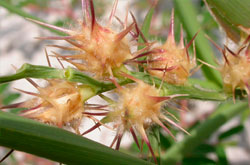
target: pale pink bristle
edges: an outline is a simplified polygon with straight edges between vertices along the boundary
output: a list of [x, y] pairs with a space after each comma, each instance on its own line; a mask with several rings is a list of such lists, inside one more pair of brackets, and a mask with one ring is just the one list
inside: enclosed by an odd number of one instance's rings
[[95, 12], [94, 7], [93, 0], [90, 0], [90, 4], [91, 18], [91, 31], [93, 32], [95, 24], [96, 24]]
[[114, 5], [113, 4], [112, 10], [110, 14], [109, 19], [108, 26], [112, 24], [112, 20], [115, 14], [117, 8], [118, 2], [118, 0], [115, 0]]
[[136, 135], [132, 127], [131, 126], [130, 131], [136, 144], [139, 149], [140, 149], [140, 146]]
[[81, 134], [82, 136], [96, 129], [97, 127], [98, 129], [101, 125], [101, 123], [97, 122], [99, 123], [97, 123], [92, 127]]
[[52, 25], [42, 22], [28, 18], [25, 18], [28, 20], [35, 23], [49, 28], [60, 31], [67, 34], [73, 34], [73, 31], [68, 29], [66, 29]]
[[114, 42], [118, 42], [124, 38], [132, 29], [134, 25], [134, 23], [131, 24], [131, 25], [124, 30], [118, 34], [117, 33], [116, 38]]
[[172, 9], [171, 16], [170, 25], [168, 35], [168, 40], [169, 40], [173, 43], [175, 43], [174, 30], [174, 9]]

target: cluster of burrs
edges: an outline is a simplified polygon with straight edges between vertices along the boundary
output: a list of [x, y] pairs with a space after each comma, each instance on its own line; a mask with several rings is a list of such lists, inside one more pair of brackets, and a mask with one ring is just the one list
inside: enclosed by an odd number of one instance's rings
[[[49, 66], [51, 67], [49, 56], [57, 58], [63, 68], [61, 61], [65, 61], [73, 65], [76, 70], [86, 73], [99, 81], [108, 81], [113, 83], [117, 87], [114, 91], [118, 96], [118, 100], [113, 100], [102, 94], [99, 95], [110, 104], [107, 105], [87, 104], [88, 97], [86, 85], [78, 83], [55, 79], [46, 79], [47, 83], [46, 87], [41, 87], [28, 77], [27, 80], [39, 91], [36, 93], [20, 90], [22, 92], [33, 96], [35, 98], [19, 103], [2, 107], [0, 109], [17, 108], [27, 108], [20, 115], [46, 123], [58, 126], [58, 127], [69, 126], [73, 128], [77, 134], [84, 135], [103, 125], [117, 132], [111, 145], [112, 148], [115, 144], [115, 149], [119, 149], [122, 138], [126, 132], [130, 132], [137, 146], [141, 149], [144, 142], [146, 143], [156, 163], [156, 157], [148, 138], [147, 133], [153, 125], [159, 125], [170, 135], [175, 138], [168, 128], [169, 124], [178, 128], [188, 134], [184, 129], [167, 116], [172, 115], [171, 113], [162, 110], [164, 102], [183, 95], [162, 96], [159, 88], [154, 85], [150, 85], [122, 71], [132, 67], [136, 72], [140, 66], [149, 74], [160, 79], [164, 82], [176, 85], [184, 85], [196, 66], [196, 60], [195, 55], [190, 58], [188, 50], [196, 36], [184, 47], [183, 33], [181, 29], [181, 35], [180, 42], [176, 45], [174, 34], [174, 12], [172, 11], [170, 26], [167, 41], [163, 44], [159, 44], [155, 47], [156, 42], [148, 41], [143, 34], [140, 29], [133, 14], [127, 8], [124, 22], [115, 16], [118, 0], [115, 0], [108, 22], [104, 25], [99, 24], [96, 19], [95, 14], [93, 0], [82, 0], [82, 7], [84, 15], [83, 19], [79, 21], [75, 29], [67, 29], [58, 27], [34, 20], [31, 21], [46, 27], [65, 33], [66, 36], [37, 37], [38, 39], [47, 40], [65, 40], [70, 46], [49, 45], [72, 53], [64, 55], [58, 53], [53, 50], [51, 56], [45, 51]], [[96, 123], [93, 127], [82, 133], [78, 130], [83, 117], [87, 117]], [[131, 80], [135, 82], [122, 86], [118, 83], [120, 77]], [[112, 23], [114, 18], [121, 25], [120, 32]], [[142, 49], [132, 52], [132, 47], [143, 45]], [[128, 20], [129, 12], [132, 19], [132, 23], [128, 25]], [[139, 36], [143, 39], [144, 43], [138, 43]], [[142, 140], [141, 146], [138, 141], [138, 135]], [[103, 116], [103, 119], [99, 120], [95, 116]]]

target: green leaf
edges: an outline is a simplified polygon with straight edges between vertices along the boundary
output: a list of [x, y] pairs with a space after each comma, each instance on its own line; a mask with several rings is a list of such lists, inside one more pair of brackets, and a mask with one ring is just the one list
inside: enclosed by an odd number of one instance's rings
[[[11, 3], [8, 3], [4, 0], [0, 0], [0, 6], [4, 7], [6, 9], [10, 12], [18, 15], [24, 18], [28, 18], [39, 21], [44, 22], [43, 20], [32, 15], [20, 9], [20, 8], [10, 4]], [[59, 35], [65, 35], [65, 34], [56, 30], [43, 26], [39, 25], [40, 26], [44, 28], [49, 30], [50, 31]]]
[[192, 155], [206, 155], [206, 154], [215, 152], [216, 150], [215, 146], [214, 146], [210, 144], [203, 143], [199, 145], [193, 150]]
[[[197, 51], [197, 58], [198, 58], [212, 65], [216, 66], [216, 64], [214, 60], [213, 51], [208, 41], [204, 36], [204, 33], [200, 24], [197, 20], [197, 13], [196, 9], [190, 0], [175, 0], [174, 2], [177, 15], [183, 24], [189, 38], [191, 38], [200, 30], [199, 34], [198, 35], [195, 40], [195, 43]], [[219, 86], [222, 86], [222, 80], [219, 72], [207, 66], [202, 66], [202, 71], [207, 80], [209, 80], [213, 82]]]
[[168, 150], [165, 155], [161, 156], [165, 159], [164, 163], [167, 164], [175, 164], [183, 159], [184, 156], [189, 154], [190, 153], [199, 145], [210, 136], [221, 126], [227, 122], [229, 120], [237, 115], [243, 111], [248, 107], [248, 103], [246, 102], [239, 102], [235, 104], [231, 103], [227, 103], [221, 104], [215, 112], [205, 121], [197, 127], [192, 130], [190, 136], [185, 136], [184, 140], [181, 141], [177, 143], [170, 148]]
[[0, 87], [0, 94], [1, 94], [8, 89], [8, 88], [10, 84], [6, 84], [8, 83], [4, 84], [1, 84]]
[[234, 127], [229, 129], [229, 130], [226, 131], [220, 134], [218, 138], [220, 139], [218, 140], [222, 140], [236, 134], [241, 132], [242, 130], [243, 132], [244, 127], [241, 123], [240, 125]]
[[150, 163], [114, 150], [85, 138], [67, 131], [54, 127], [43, 124], [32, 120], [17, 116], [13, 114], [4, 112], [0, 112], [0, 145], [17, 150], [23, 151], [29, 153], [49, 159], [62, 163], [69, 164], [125, 164], [123, 165], [132, 164], [150, 164]]
[[20, 95], [19, 93], [10, 93], [2, 100], [4, 101], [2, 101], [4, 105], [7, 105], [14, 101], [21, 96]]
[[183, 159], [182, 164], [183, 165], [216, 165], [216, 162], [215, 161], [205, 157], [205, 156], [197, 156], [193, 157], [187, 157]]
[[249, 19], [250, 13], [250, 1], [248, 0], [206, 0], [207, 5], [210, 10], [218, 22], [223, 28], [227, 34], [227, 36], [237, 43], [241, 40], [242, 33], [247, 33], [249, 36], [250, 32], [250, 23]]
[[216, 152], [218, 159], [217, 165], [228, 165], [229, 164], [227, 158], [225, 150], [225, 146], [221, 145], [218, 145], [216, 148]]

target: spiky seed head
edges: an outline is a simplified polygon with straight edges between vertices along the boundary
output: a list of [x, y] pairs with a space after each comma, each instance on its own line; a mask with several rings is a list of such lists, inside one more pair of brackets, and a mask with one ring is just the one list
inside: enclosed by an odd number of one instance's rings
[[[118, 38], [120, 33], [114, 32], [111, 28], [103, 27], [96, 23], [95, 24], [92, 31], [91, 28], [88, 24], [83, 25], [82, 29], [74, 34], [75, 36], [74, 40], [81, 46], [78, 50], [80, 54], [76, 57], [72, 56], [73, 60], [69, 60], [69, 62], [76, 66], [79, 70], [94, 73], [96, 78], [101, 79], [106, 78], [110, 76], [110, 71], [121, 66], [127, 59], [131, 58], [131, 54], [129, 44], [126, 38]], [[73, 62], [75, 60], [81, 60], [85, 62], [79, 63]]]
[[112, 123], [117, 130], [117, 135], [114, 140], [112, 146], [117, 139], [116, 149], [119, 149], [120, 142], [122, 135], [126, 132], [131, 132], [136, 143], [139, 148], [139, 144], [135, 132], [139, 134], [141, 137], [147, 144], [150, 150], [150, 151], [156, 162], [155, 156], [149, 141], [147, 137], [146, 132], [152, 125], [157, 124], [161, 126], [164, 130], [174, 138], [174, 137], [168, 128], [163, 124], [161, 120], [163, 120], [185, 131], [177, 124], [173, 121], [167, 118], [161, 111], [163, 101], [173, 98], [174, 96], [165, 97], [161, 97], [158, 89], [153, 86], [147, 84], [140, 80], [136, 79], [131, 76], [124, 74], [124, 76], [133, 80], [137, 83], [133, 84], [130, 84], [123, 87], [118, 86], [117, 90], [119, 97], [118, 103], [111, 105], [112, 109], [105, 118], [105, 123]]
[[221, 64], [219, 71], [220, 70], [223, 80], [224, 86], [226, 91], [234, 93], [234, 92], [236, 88], [240, 88], [242, 90], [246, 90], [249, 95], [250, 93], [250, 92], [248, 88], [248, 84], [250, 84], [250, 63], [249, 56], [250, 58], [249, 49], [249, 43], [247, 44], [241, 45], [237, 51], [236, 52], [238, 53], [235, 53], [231, 50], [227, 48], [225, 49], [224, 54], [224, 62], [225, 63]]
[[106, 26], [102, 26], [96, 22], [94, 7], [92, 0], [83, 0], [83, 9], [85, 14], [83, 20], [78, 23], [79, 26], [75, 30], [71, 30], [58, 27], [51, 25], [46, 24], [41, 22], [32, 20], [34, 22], [53, 29], [61, 31], [69, 35], [68, 36], [58, 37], [37, 37], [40, 39], [61, 40], [65, 40], [70, 43], [74, 47], [68, 47], [58, 46], [54, 45], [54, 47], [61, 48], [67, 50], [75, 51], [74, 55], [63, 56], [59, 54], [55, 53], [54, 54], [64, 60], [72, 64], [81, 71], [89, 72], [94, 74], [95, 78], [100, 79], [104, 79], [109, 78], [112, 74], [112, 70], [118, 68], [123, 65], [126, 60], [131, 58], [132, 56], [128, 39], [126, 38], [127, 34], [131, 31], [134, 26], [134, 22], [129, 26], [124, 28], [122, 31], [118, 32], [112, 28], [111, 21], [115, 14], [116, 4], [117, 6], [117, 0], [116, 0], [108, 22]]
[[[150, 74], [164, 80], [165, 81], [172, 84], [183, 85], [186, 81], [187, 79], [190, 75], [190, 70], [194, 68], [196, 64], [195, 58], [191, 59], [190, 58], [188, 52], [188, 48], [192, 42], [196, 35], [194, 37], [186, 47], [184, 47], [182, 29], [181, 32], [181, 36], [180, 43], [176, 44], [174, 36], [174, 12], [172, 11], [171, 21], [170, 23], [170, 27], [167, 40], [166, 40], [165, 44], [164, 44], [153, 49], [153, 53], [149, 56], [148, 61], [148, 69]], [[168, 68], [172, 68], [173, 69], [168, 69]]]
[[161, 107], [161, 103], [157, 102], [149, 96], [159, 96], [159, 94], [158, 90], [154, 87], [144, 83], [140, 81], [138, 83], [125, 86], [125, 87], [118, 91], [119, 93], [119, 100], [116, 105], [113, 112], [112, 110], [108, 115], [112, 120], [115, 123], [122, 128], [119, 129], [122, 131], [128, 131], [132, 126], [136, 128], [145, 127], [143, 126], [149, 125], [153, 122], [152, 119], [153, 117], [157, 117], [160, 115]]
[[[82, 118], [82, 114], [84, 110], [83, 102], [83, 98], [81, 90], [76, 83], [73, 83], [62, 80], [48, 80], [48, 85], [45, 87], [37, 87], [38, 93], [27, 92], [20, 90], [22, 92], [35, 96], [35, 98], [26, 101], [15, 105], [18, 107], [29, 108], [23, 111], [20, 115], [29, 118], [41, 121], [42, 122], [54, 125], [61, 127], [64, 125], [69, 124], [77, 131]], [[8, 106], [13, 107], [14, 106]]]

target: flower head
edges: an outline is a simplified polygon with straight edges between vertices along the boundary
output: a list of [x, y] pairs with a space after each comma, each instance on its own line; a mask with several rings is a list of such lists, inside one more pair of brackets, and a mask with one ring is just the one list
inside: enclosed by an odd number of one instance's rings
[[223, 50], [219, 48], [219, 50], [223, 53], [224, 61], [221, 65], [219, 69], [221, 73], [223, 80], [224, 86], [226, 91], [231, 92], [234, 94], [234, 92], [236, 88], [240, 88], [242, 90], [246, 90], [247, 94], [250, 95], [250, 90], [249, 86], [250, 82], [250, 46], [249, 42], [250, 36], [248, 36], [248, 37], [239, 48], [235, 52], [231, 50], [226, 46], [225, 46], [224, 50]]
[[[117, 87], [117, 91], [119, 98], [117, 102], [110, 105], [111, 109], [101, 121], [103, 124], [112, 123], [113, 127], [117, 133], [111, 145], [111, 147], [116, 143], [116, 149], [119, 149], [120, 143], [123, 135], [127, 132], [131, 133], [138, 147], [140, 148], [137, 138], [136, 134], [139, 134], [144, 142], [147, 144], [154, 159], [156, 162], [156, 159], [153, 151], [147, 136], [146, 130], [150, 129], [152, 125], [158, 124], [169, 134], [174, 138], [175, 138], [168, 128], [164, 125], [162, 121], [165, 121], [179, 128], [187, 133], [186, 131], [173, 121], [165, 116], [162, 110], [163, 101], [168, 100], [174, 97], [180, 96], [182, 95], [175, 95], [164, 97], [160, 96], [159, 90], [153, 86], [147, 84], [142, 81], [135, 78], [126, 74], [122, 75], [126, 77], [132, 79], [137, 83], [127, 85], [122, 87], [114, 81]], [[85, 134], [100, 126], [102, 124], [98, 124], [88, 130], [84, 134]]]
[[56, 47], [61, 48], [67, 50], [71, 50], [75, 52], [75, 55], [62, 56], [54, 52], [55, 55], [72, 64], [81, 71], [86, 71], [92, 73], [96, 78], [100, 79], [104, 79], [109, 78], [112, 74], [112, 70], [118, 68], [122, 66], [124, 61], [132, 57], [128, 40], [124, 37], [133, 29], [134, 23], [127, 27], [125, 25], [122, 31], [118, 32], [111, 27], [112, 22], [112, 18], [114, 17], [117, 4], [117, 0], [115, 1], [113, 9], [110, 15], [109, 21], [106, 26], [102, 26], [96, 21], [93, 0], [83, 0], [82, 3], [84, 15], [84, 18], [81, 22], [80, 20], [78, 29], [74, 30], [65, 29], [57, 27], [40, 22], [32, 20], [32, 21], [37, 23], [63, 32], [69, 35], [68, 36], [62, 37], [37, 37], [40, 39], [65, 40], [74, 47], [66, 47], [54, 45]]
[[196, 34], [186, 47], [184, 47], [183, 38], [183, 34], [181, 30], [181, 36], [180, 43], [176, 44], [174, 36], [174, 11], [172, 11], [171, 21], [170, 23], [170, 27], [167, 40], [166, 41], [163, 45], [156, 47], [152, 50], [150, 55], [148, 57], [148, 64], [147, 68], [150, 74], [159, 78], [160, 78], [169, 83], [179, 85], [183, 85], [186, 81], [190, 74], [191, 69], [193, 69], [196, 65], [196, 58], [190, 59], [188, 52], [188, 49], [193, 41], [197, 34]]

